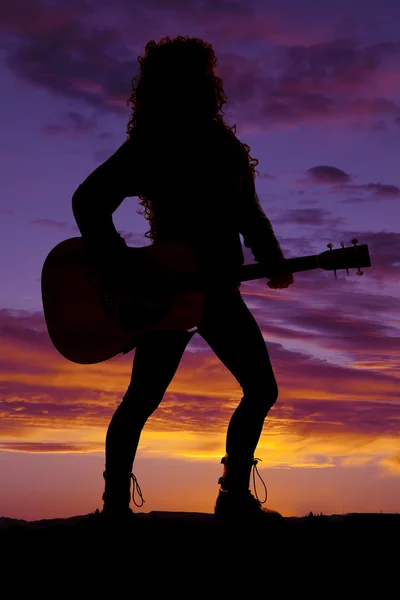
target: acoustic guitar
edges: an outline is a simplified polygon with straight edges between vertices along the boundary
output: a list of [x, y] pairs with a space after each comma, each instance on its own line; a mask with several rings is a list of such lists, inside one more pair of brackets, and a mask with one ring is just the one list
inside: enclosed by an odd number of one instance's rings
[[[41, 277], [42, 302], [47, 329], [52, 342], [61, 355], [72, 362], [80, 364], [95, 364], [134, 349], [138, 343], [153, 332], [164, 330], [191, 330], [198, 324], [204, 311], [204, 293], [202, 289], [200, 265], [195, 251], [190, 244], [183, 241], [159, 242], [143, 247], [129, 247], [132, 275], [124, 286], [113, 284], [101, 277], [85, 254], [82, 237], [74, 237], [61, 242], [50, 251], [43, 265]], [[353, 239], [353, 246], [334, 249], [332, 244], [328, 244], [329, 249], [319, 254], [286, 259], [288, 270], [293, 273], [321, 268], [333, 271], [358, 268], [357, 274], [362, 275], [361, 267], [371, 267], [368, 245], [357, 245], [358, 240]], [[240, 277], [242, 282], [266, 277], [265, 270], [261, 265], [255, 263], [241, 266]]]

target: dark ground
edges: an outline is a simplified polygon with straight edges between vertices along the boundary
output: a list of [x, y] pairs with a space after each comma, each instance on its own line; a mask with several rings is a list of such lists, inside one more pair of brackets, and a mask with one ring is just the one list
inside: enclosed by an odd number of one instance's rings
[[[229, 525], [219, 523], [212, 514], [151, 512], [138, 514], [138, 524], [128, 530], [108, 531], [98, 526], [98, 517], [88, 515], [32, 522], [0, 518], [0, 593], [4, 599], [25, 597], [26, 590], [44, 595], [49, 590], [51, 597], [110, 597], [114, 598], [137, 597], [139, 592], [142, 599], [182, 593], [187, 598], [200, 597], [219, 598], [227, 596], [253, 599], [253, 593], [282, 598], [293, 598], [298, 595], [316, 596], [328, 599], [339, 594], [345, 598], [400, 598], [400, 514], [357, 514], [324, 516], [286, 517], [280, 524], [259, 526], [236, 523]], [[10, 583], [9, 594], [1, 593]]]

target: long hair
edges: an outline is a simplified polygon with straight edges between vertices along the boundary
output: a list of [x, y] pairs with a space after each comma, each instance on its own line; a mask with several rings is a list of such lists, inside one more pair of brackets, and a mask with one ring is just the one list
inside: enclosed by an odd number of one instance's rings
[[[245, 157], [247, 171], [255, 179], [255, 170], [258, 160], [250, 156], [250, 147], [236, 138], [236, 125], [230, 126], [225, 123], [223, 107], [227, 102], [222, 80], [213, 72], [218, 63], [212, 45], [200, 39], [187, 36], [178, 36], [172, 39], [167, 36], [156, 42], [152, 40], [146, 44], [144, 55], [137, 58], [140, 66], [138, 74], [132, 79], [132, 89], [127, 104], [131, 106], [131, 112], [127, 127], [128, 139], [138, 134], [139, 138], [157, 140], [157, 136], [168, 134], [176, 136], [180, 127], [182, 131], [191, 123], [199, 124], [198, 131], [212, 123], [222, 126], [229, 138], [229, 142], [233, 148], [238, 148], [241, 158]], [[154, 241], [157, 234], [157, 221], [152, 199], [141, 193], [139, 197], [139, 203], [145, 210], [137, 210], [150, 222], [150, 230], [144, 235]]]

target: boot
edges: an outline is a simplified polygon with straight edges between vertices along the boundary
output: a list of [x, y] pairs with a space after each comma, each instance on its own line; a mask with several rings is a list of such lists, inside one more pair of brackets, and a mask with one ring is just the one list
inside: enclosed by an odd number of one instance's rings
[[[244, 519], [260, 519], [263, 521], [282, 521], [283, 517], [278, 512], [265, 508], [261, 508], [267, 499], [267, 490], [265, 484], [258, 471], [256, 465], [261, 460], [256, 458], [246, 459], [225, 455], [220, 462], [224, 465], [223, 475], [218, 480], [220, 488], [214, 509], [214, 513], [218, 518], [223, 519], [239, 520]], [[265, 492], [265, 499], [261, 502], [258, 497], [256, 490], [255, 479], [255, 472], [262, 482]], [[255, 495], [254, 497], [249, 488], [250, 482], [250, 475], [253, 467], [253, 482]]]
[[[121, 477], [111, 477], [104, 470], [103, 475], [105, 482], [105, 489], [102, 496], [103, 504], [103, 509], [101, 513], [102, 520], [105, 525], [113, 527], [128, 526], [137, 522], [137, 518], [130, 507], [131, 493], [130, 489], [131, 479], [133, 483], [132, 500], [137, 507], [141, 507], [145, 501], [143, 498], [141, 490], [135, 475], [132, 473], [121, 482]], [[140, 504], [137, 503], [135, 497], [135, 487], [141, 502]]]

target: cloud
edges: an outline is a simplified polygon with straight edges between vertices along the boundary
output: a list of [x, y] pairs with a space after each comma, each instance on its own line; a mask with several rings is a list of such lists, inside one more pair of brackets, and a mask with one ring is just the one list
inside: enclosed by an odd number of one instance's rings
[[[133, 4], [120, 0], [115, 7], [113, 25], [107, 17], [109, 7], [103, 0], [96, 4], [96, 16], [90, 4], [60, 2], [52, 8], [38, 0], [32, 2], [28, 11], [19, 2], [7, 0], [3, 3], [3, 45], [7, 52], [8, 65], [20, 78], [46, 89], [57, 96], [78, 101], [96, 111], [105, 111], [127, 116], [127, 101], [131, 87], [131, 80], [138, 70], [137, 57], [149, 39], [156, 39], [166, 35], [164, 23], [173, 17], [173, 25], [168, 33], [172, 36], [182, 30], [191, 31], [196, 27], [196, 34], [214, 43], [219, 61], [218, 74], [222, 75], [229, 100], [230, 117], [240, 120], [242, 128], [265, 128], [309, 122], [327, 121], [360, 122], [371, 119], [391, 117], [391, 123], [398, 115], [396, 67], [400, 57], [400, 44], [390, 42], [366, 44], [354, 38], [336, 39], [309, 43], [301, 32], [285, 27], [284, 21], [277, 22], [276, 15], [260, 7], [249, 7], [239, 2], [203, 3], [200, 7], [191, 2], [177, 2], [167, 5], [159, 2]], [[231, 50], [228, 41], [232, 40], [233, 31], [235, 39], [256, 41], [260, 44], [251, 57]], [[48, 135], [66, 134], [59, 124], [48, 124], [43, 131]], [[77, 133], [86, 131], [79, 123], [75, 123]], [[294, 37], [303, 38], [302, 44], [293, 44]]]
[[[353, 176], [341, 169], [333, 166], [325, 165], [319, 165], [311, 168], [306, 171], [306, 178], [296, 180], [292, 183], [296, 185], [319, 185], [330, 186], [329, 194], [339, 194], [341, 202], [350, 203], [359, 203], [367, 200], [371, 198], [371, 193], [373, 198], [394, 199], [400, 197], [400, 188], [393, 184], [374, 183], [362, 184], [358, 184], [352, 183]], [[369, 192], [369, 196], [355, 196], [355, 194], [363, 194], [363, 192]]]
[[384, 132], [388, 131], [388, 127], [386, 123], [382, 120], [379, 120], [371, 125], [371, 128], [375, 131]]
[[274, 223], [285, 223], [283, 224], [294, 223], [298, 225], [333, 227], [336, 227], [344, 223], [344, 219], [340, 217], [332, 217], [330, 212], [322, 209], [313, 208], [296, 209], [287, 210], [281, 215], [283, 216], [274, 219]]
[[374, 192], [375, 197], [398, 198], [400, 195], [400, 191], [399, 187], [391, 184], [371, 183], [362, 186], [365, 190]]
[[321, 165], [310, 168], [307, 172], [307, 177], [306, 181], [316, 184], [331, 185], [339, 184], [343, 184], [347, 183], [351, 181], [351, 176], [344, 171], [336, 167], [332, 166]]
[[[336, 194], [340, 194], [339, 201], [343, 203], [363, 203], [372, 201], [377, 199], [382, 200], [392, 200], [397, 199], [400, 195], [400, 188], [393, 184], [371, 183], [366, 184], [352, 184], [344, 186], [340, 188], [331, 189], [330, 193]], [[348, 196], [343, 196], [344, 192], [348, 194]], [[353, 194], [363, 194], [354, 196], [356, 195]]]
[[365, 237], [368, 241], [373, 268], [370, 272], [379, 280], [384, 277], [387, 280], [393, 279], [394, 282], [399, 277], [400, 271], [400, 233], [384, 231], [378, 232], [366, 232]]
[[44, 218], [31, 220], [30, 219], [29, 223], [43, 227], [54, 229], [63, 230], [79, 231], [77, 227], [72, 225], [69, 223], [62, 221], [55, 220], [53, 219]]
[[382, 463], [389, 471], [390, 472], [396, 474], [400, 474], [400, 455], [394, 455], [387, 458], [382, 459]]
[[[70, 12], [66, 10], [67, 6], [63, 0], [59, 1], [56, 6], [50, 6], [42, 0], [32, 0], [28, 3], [24, 0], [4, 0], [0, 5], [0, 32], [6, 35], [17, 35], [21, 36], [38, 35], [56, 30], [70, 19]], [[73, 0], [70, 1], [70, 9], [78, 3]]]
[[54, 137], [58, 137], [68, 135], [68, 130], [66, 126], [60, 124], [54, 123], [52, 124], [46, 124], [42, 126], [41, 131], [45, 136]]
[[97, 124], [95, 118], [90, 118], [77, 111], [69, 111], [60, 117], [60, 121], [65, 120], [64, 125], [62, 122], [56, 123], [50, 123], [43, 125], [41, 132], [46, 136], [50, 136], [54, 137], [76, 135], [88, 135], [94, 133]]
[[381, 43], [369, 45], [364, 45], [358, 40], [354, 38], [339, 38], [309, 45], [293, 46], [286, 48], [286, 63], [280, 80], [281, 86], [286, 92], [307, 93], [315, 93], [318, 89], [321, 94], [335, 95], [339, 93], [359, 92], [367, 88], [387, 57], [399, 56], [400, 47], [399, 43]]
[[[348, 103], [348, 112], [358, 118], [367, 117], [372, 117], [382, 115], [389, 115], [397, 113], [400, 109], [399, 105], [392, 101], [384, 98], [375, 98], [371, 99], [363, 98], [357, 98]], [[381, 122], [380, 129], [384, 126], [384, 122]]]
[[[313, 387], [313, 396], [343, 393], [345, 382], [351, 383], [353, 400], [359, 399], [365, 394], [372, 400], [382, 388], [386, 397], [397, 395], [397, 386], [389, 368], [393, 361], [397, 328], [388, 324], [385, 316], [394, 310], [389, 298], [382, 297], [366, 300], [361, 293], [349, 290], [346, 295], [332, 283], [324, 285], [325, 294], [320, 290], [317, 304], [310, 302], [310, 286], [306, 285], [283, 303], [280, 297], [260, 285], [258, 295], [244, 293], [269, 344], [280, 371], [291, 370], [290, 384], [283, 378], [284, 395], [288, 393], [292, 396], [296, 389], [308, 394]], [[19, 390], [18, 395], [23, 396], [25, 390], [38, 388], [38, 398], [51, 398], [52, 390], [65, 398], [61, 405], [67, 407], [69, 394], [78, 398], [87, 395], [96, 403], [95, 398], [104, 385], [109, 390], [107, 398], [122, 393], [128, 382], [132, 354], [97, 366], [82, 367], [63, 360], [51, 345], [41, 313], [11, 312], [3, 310], [0, 315], [3, 350], [0, 355], [3, 373], [10, 373], [9, 393]], [[195, 390], [194, 395], [218, 398], [238, 398], [239, 387], [205, 345], [201, 354], [189, 353], [185, 356], [184, 367], [171, 389], [171, 393], [187, 395]], [[366, 370], [362, 368], [348, 369], [316, 358], [306, 353], [295, 352], [281, 346], [286, 341], [301, 344], [314, 344], [316, 353], [318, 348], [346, 354], [351, 365], [374, 358], [378, 363], [385, 357], [388, 366], [384, 369]], [[379, 328], [374, 321], [368, 315], [375, 315], [379, 320]], [[48, 370], [55, 372], [49, 382]], [[83, 403], [75, 401], [75, 409]], [[28, 364], [32, 374], [27, 377]], [[315, 281], [315, 288], [321, 284]], [[43, 378], [39, 377], [42, 368]]]
[[145, 237], [144, 233], [129, 232], [122, 230], [117, 230], [120, 234], [125, 240], [127, 244], [133, 246], [142, 247], [150, 245], [151, 241]]
[[347, 204], [360, 204], [364, 203], [368, 200], [364, 197], [360, 196], [354, 196], [350, 195], [350, 196], [342, 198], [339, 199], [340, 202]]
[[257, 175], [257, 179], [260, 180], [272, 180], [276, 177], [270, 174], [265, 172], [266, 173], [264, 173]]
[[81, 453], [99, 451], [99, 445], [89, 444], [84, 445], [82, 444], [58, 443], [38, 442], [11, 442], [9, 443], [0, 443], [0, 451], [35, 453], [55, 453], [59, 454], [66, 453]]
[[[390, 469], [384, 461], [395, 455], [398, 426], [398, 391], [396, 325], [387, 322], [393, 311], [393, 300], [390, 296], [371, 294], [367, 296], [360, 291], [348, 290], [347, 295], [330, 283], [316, 293], [307, 285], [285, 299], [262, 286], [249, 286], [243, 294], [265, 336], [280, 390], [279, 398], [268, 416], [259, 446], [268, 456], [268, 466], [280, 466], [320, 468], [324, 464], [340, 464], [340, 460], [380, 460], [383, 468]], [[134, 352], [96, 365], [76, 365], [62, 358], [51, 344], [42, 313], [2, 309], [0, 313], [0, 432], [2, 450], [41, 453], [68, 453], [103, 452], [104, 435], [112, 414], [125, 393], [129, 381]], [[200, 337], [195, 335], [161, 404], [147, 422], [141, 444], [143, 454], [159, 452], [166, 456], [213, 456], [220, 453], [230, 418], [242, 395], [239, 384]], [[323, 357], [325, 351], [347, 359], [342, 365]], [[299, 349], [289, 348], [294, 343]]]
[[274, 409], [274, 418], [283, 422], [285, 429], [294, 429], [298, 435], [315, 437], [335, 435], [340, 436], [364, 436], [368, 438], [374, 438], [377, 434], [376, 425], [379, 421], [379, 435], [392, 437], [396, 437], [398, 428], [398, 405], [391, 403], [370, 403], [362, 402], [350, 403], [338, 400], [333, 402], [327, 401], [322, 402], [305, 400], [294, 403], [277, 403]]
[[3, 209], [5, 210], [0, 210], [0, 217], [7, 217], [12, 216], [14, 215], [14, 211], [10, 209]]
[[[109, 27], [91, 28], [70, 17], [54, 28], [38, 33], [26, 34], [20, 42], [9, 46], [8, 65], [20, 78], [46, 89], [56, 96], [84, 101], [89, 106], [114, 112], [124, 111], [130, 90], [130, 83], [136, 69], [133, 58], [123, 60], [112, 55], [109, 50], [118, 46], [120, 39], [118, 31]], [[83, 124], [76, 111], [72, 111], [68, 116], [72, 126], [81, 133]], [[87, 123], [83, 126], [88, 127]]]
[[334, 107], [334, 103], [332, 99], [319, 93], [291, 93], [280, 90], [276, 91], [271, 91], [268, 100], [266, 100], [261, 110], [261, 117], [270, 122], [286, 123], [291, 124], [306, 121], [331, 120]]
[[[356, 39], [337, 39], [316, 44], [282, 47], [281, 72], [277, 74], [274, 80], [270, 80], [269, 92], [261, 111], [262, 116], [269, 121], [276, 121], [289, 124], [303, 122], [349, 120], [355, 122], [381, 115], [392, 115], [400, 111], [394, 97], [376, 97], [372, 89], [379, 89], [379, 80], [384, 76], [386, 59], [400, 56], [400, 44], [379, 44], [364, 46]], [[372, 81], [376, 82], [376, 86], [371, 87]]]

